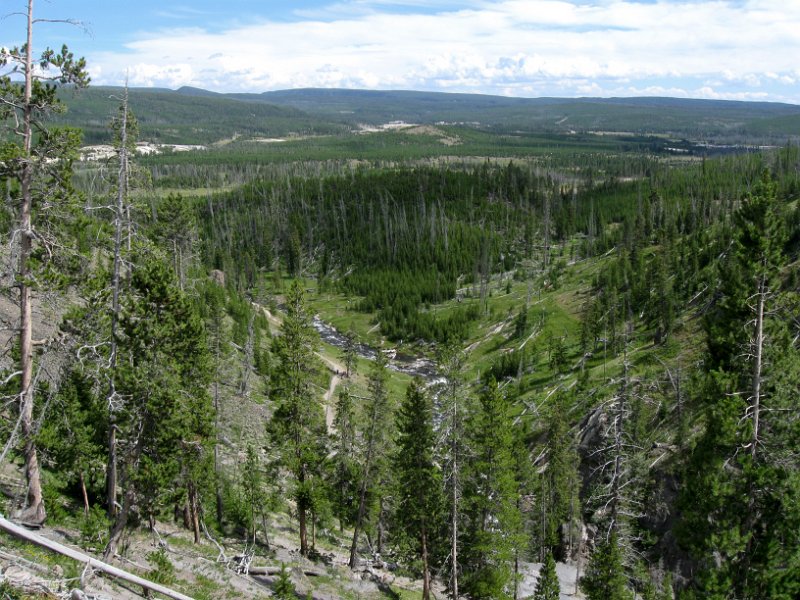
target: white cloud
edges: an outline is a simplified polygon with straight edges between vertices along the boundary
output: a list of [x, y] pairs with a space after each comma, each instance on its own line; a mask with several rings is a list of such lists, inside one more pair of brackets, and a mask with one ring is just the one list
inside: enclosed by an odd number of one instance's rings
[[[173, 87], [186, 84], [223, 91], [258, 91], [305, 86], [438, 89], [536, 95], [559, 89], [569, 96], [599, 93], [615, 87], [603, 81], [645, 89], [655, 80], [694, 79], [694, 83], [659, 83], [656, 87], [708, 94], [770, 96], [767, 86], [781, 86], [781, 97], [800, 101], [796, 60], [800, 53], [800, 2], [772, 0], [662, 0], [653, 4], [621, 0], [518, 0], [461, 2], [434, 3], [439, 9], [422, 14], [413, 7], [427, 5], [419, 0], [361, 0], [330, 5], [325, 18], [308, 14], [293, 22], [261, 21], [214, 34], [197, 28], [156, 31], [129, 44], [126, 51], [87, 57], [96, 83], [121, 83], [126, 69], [131, 69], [131, 84]], [[725, 82], [725, 91], [704, 84], [709, 80]], [[400, 12], [383, 12], [389, 5], [406, 7]]]
[[697, 89], [693, 95], [695, 97], [709, 99], [734, 100], [753, 101], [760, 101], [767, 100], [769, 96], [766, 92], [749, 92], [745, 91], [739, 92], [723, 92], [717, 91], [713, 88], [707, 86]]
[[139, 87], [150, 87], [157, 85], [164, 87], [179, 87], [184, 85], [188, 85], [196, 79], [191, 65], [178, 63], [161, 66], [152, 64], [140, 63], [130, 67], [128, 71], [128, 78], [130, 86]]

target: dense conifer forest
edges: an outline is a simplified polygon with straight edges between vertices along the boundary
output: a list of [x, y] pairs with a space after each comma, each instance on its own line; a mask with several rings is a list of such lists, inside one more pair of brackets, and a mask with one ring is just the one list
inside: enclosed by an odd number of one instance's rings
[[[347, 133], [295, 108], [274, 109], [264, 118], [300, 119], [313, 135], [279, 150], [246, 140], [206, 150], [138, 157], [137, 93], [88, 104], [105, 117], [114, 152], [102, 161], [78, 160], [82, 133], [48, 118], [61, 98], [19, 47], [3, 54], [34, 82], [0, 78], [4, 131], [0, 154], [2, 261], [0, 391], [0, 513], [49, 535], [67, 530], [66, 542], [97, 558], [196, 598], [244, 597], [546, 599], [791, 599], [800, 596], [800, 147], [794, 142], [709, 156], [675, 156], [641, 138], [531, 132], [511, 142], [504, 132], [458, 126], [425, 133]], [[82, 565], [36, 549], [3, 532], [1, 559], [58, 568], [69, 590], [83, 580]], [[86, 86], [85, 64], [66, 50], [40, 58], [62, 85]], [[2, 579], [3, 598], [54, 597]], [[180, 111], [207, 111], [207, 96], [184, 93]], [[441, 146], [441, 135], [462, 140], [464, 147]], [[248, 588], [247, 574], [272, 576]]]

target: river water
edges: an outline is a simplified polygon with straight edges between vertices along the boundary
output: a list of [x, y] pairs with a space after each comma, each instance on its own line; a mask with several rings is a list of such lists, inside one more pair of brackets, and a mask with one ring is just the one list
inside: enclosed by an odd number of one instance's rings
[[[389, 359], [388, 367], [394, 371], [422, 378], [428, 386], [441, 382], [441, 378], [438, 373], [435, 362], [427, 358], [414, 356], [402, 353], [386, 354]], [[317, 331], [324, 342], [343, 350], [347, 344], [347, 337], [341, 332], [315, 315], [312, 322], [313, 327]], [[368, 345], [361, 343], [356, 343], [356, 352], [362, 359], [375, 360], [378, 350]]]

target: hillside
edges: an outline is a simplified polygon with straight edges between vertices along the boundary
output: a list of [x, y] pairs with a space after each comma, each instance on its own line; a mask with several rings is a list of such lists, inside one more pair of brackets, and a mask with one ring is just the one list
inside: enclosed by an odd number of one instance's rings
[[[263, 137], [268, 138], [288, 136], [323, 135], [346, 131], [342, 125], [332, 123], [323, 117], [312, 116], [294, 108], [258, 101], [238, 100], [227, 96], [208, 93], [200, 94], [181, 93], [170, 90], [137, 88], [129, 90], [129, 101], [132, 110], [137, 117], [141, 138], [154, 142], [180, 144], [207, 144], [244, 137], [249, 139]], [[108, 124], [123, 95], [123, 88], [91, 87], [80, 91], [62, 90], [60, 96], [68, 108], [68, 113], [53, 116], [54, 122], [73, 125], [82, 129], [85, 143], [107, 142], [109, 138]]]
[[[533, 594], [542, 564], [558, 562], [554, 585], [564, 597], [604, 598], [603, 586], [614, 582], [619, 596], [767, 598], [776, 588], [787, 599], [800, 582], [793, 567], [800, 558], [800, 464], [799, 389], [800, 150], [795, 144], [700, 158], [660, 137], [508, 130], [519, 119], [569, 119], [630, 132], [659, 113], [653, 127], [714, 127], [729, 134], [744, 121], [779, 126], [795, 119], [792, 106], [659, 99], [548, 101], [386, 92], [299, 91], [260, 99], [184, 91], [133, 91], [130, 100], [142, 134], [225, 143], [200, 151], [141, 157], [112, 151], [107, 162], [35, 161], [34, 185], [22, 184], [24, 155], [7, 146], [1, 175], [7, 192], [0, 225], [10, 244], [4, 252], [0, 424], [0, 510], [52, 537], [197, 598], [253, 597], [422, 598], [429, 584], [435, 595], [491, 599]], [[1, 593], [25, 597], [67, 592], [80, 583], [91, 593], [129, 595], [105, 580], [81, 582], [81, 565], [3, 537]], [[16, 329], [22, 288], [33, 294], [35, 379], [25, 396]], [[33, 251], [21, 264], [16, 198], [27, 189], [35, 192]], [[88, 122], [98, 138], [109, 89], [67, 98], [84, 106], [62, 118]], [[463, 115], [486, 115], [480, 126], [435, 125], [439, 101]], [[424, 124], [354, 135], [355, 123], [384, 123], [401, 113]], [[42, 155], [75, 150], [78, 140], [69, 136], [35, 146]], [[42, 572], [23, 594], [18, 585], [39, 563]], [[286, 135], [281, 144], [230, 138]], [[269, 576], [234, 572], [244, 561]]]
[[[396, 120], [418, 123], [454, 122], [479, 124], [502, 130], [537, 130], [558, 132], [575, 131], [600, 131], [668, 134], [701, 139], [766, 135], [786, 136], [800, 134], [800, 107], [787, 104], [665, 98], [522, 98], [426, 92], [309, 89], [269, 92], [259, 95], [266, 101], [349, 122], [383, 123]], [[763, 121], [783, 117], [783, 123], [764, 126]], [[250, 99], [258, 96], [252, 94], [237, 96]]]
[[[131, 89], [131, 106], [138, 117], [144, 139], [166, 143], [210, 143], [240, 137], [247, 138], [321, 135], [343, 133], [364, 125], [381, 125], [395, 121], [420, 124], [460, 124], [475, 128], [491, 129], [494, 133], [541, 132], [559, 133], [618, 132], [639, 135], [664, 135], [701, 141], [748, 143], [783, 143], [789, 138], [800, 135], [800, 107], [788, 104], [664, 98], [522, 98], [426, 92], [325, 89], [305, 89], [268, 92], [261, 94], [221, 94], [193, 88], [175, 90]], [[56, 119], [83, 128], [86, 140], [93, 143], [107, 139], [106, 127], [113, 105], [112, 97], [121, 97], [122, 89], [97, 87], [78, 93], [62, 92], [70, 112]]]

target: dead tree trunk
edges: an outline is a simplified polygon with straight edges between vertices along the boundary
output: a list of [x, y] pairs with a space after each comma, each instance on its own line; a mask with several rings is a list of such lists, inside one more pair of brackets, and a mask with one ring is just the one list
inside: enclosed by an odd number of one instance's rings
[[20, 367], [21, 375], [20, 396], [21, 430], [24, 442], [25, 473], [27, 486], [26, 503], [21, 516], [23, 521], [29, 524], [40, 525], [45, 521], [46, 515], [41, 486], [40, 471], [34, 436], [33, 408], [34, 404], [32, 334], [31, 290], [29, 283], [31, 274], [29, 262], [32, 250], [33, 231], [31, 218], [32, 210], [33, 158], [31, 154], [32, 134], [32, 93], [33, 71], [32, 52], [33, 0], [28, 0], [27, 17], [27, 44], [25, 50], [25, 83], [23, 107], [23, 144], [24, 160], [22, 164], [20, 220], [20, 249], [18, 269], [18, 283], [20, 291]]
[[117, 331], [120, 313], [121, 270], [122, 262], [122, 234], [126, 212], [126, 202], [128, 182], [128, 138], [127, 134], [128, 100], [128, 92], [126, 84], [123, 98], [120, 134], [118, 185], [116, 204], [114, 212], [115, 229], [114, 244], [114, 257], [112, 279], [112, 300], [108, 391], [106, 401], [109, 414], [108, 449], [108, 456], [106, 484], [106, 498], [108, 515], [113, 518], [116, 514], [117, 481], [118, 477], [117, 470], [116, 412], [114, 404], [116, 400], [115, 375], [117, 360]]
[[759, 281], [756, 311], [756, 328], [752, 385], [752, 402], [751, 406], [752, 422], [751, 455], [754, 461], [756, 460], [760, 441], [759, 436], [761, 401], [762, 367], [763, 359], [765, 298], [767, 293], [766, 278], [762, 275]]
[[0, 529], [18, 538], [68, 557], [76, 561], [108, 575], [142, 587], [149, 595], [151, 591], [175, 600], [192, 600], [192, 598], [170, 589], [166, 587], [107, 564], [83, 553], [28, 531], [11, 523], [0, 516]]

